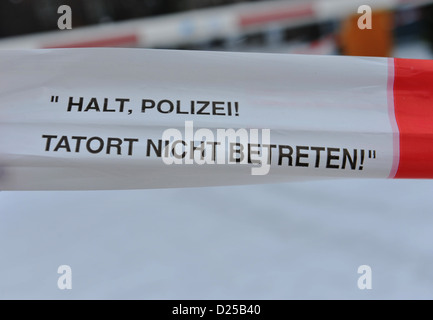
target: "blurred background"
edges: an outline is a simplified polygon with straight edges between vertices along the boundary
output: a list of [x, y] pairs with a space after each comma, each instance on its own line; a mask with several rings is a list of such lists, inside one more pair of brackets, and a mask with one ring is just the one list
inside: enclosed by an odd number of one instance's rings
[[[372, 1], [350, 0], [273, 0], [264, 1], [230, 0], [85, 0], [4, 0], [0, 2], [0, 48], [39, 48], [108, 46], [205, 50], [258, 51], [289, 53], [360, 55], [371, 56], [393, 56], [400, 46], [417, 43], [429, 46], [433, 45], [433, 1], [417, 0], [376, 0]], [[374, 27], [370, 30], [360, 30], [357, 24], [359, 17], [358, 6], [368, 4], [373, 10]], [[72, 10], [72, 30], [59, 30], [57, 23], [61, 15], [58, 11], [60, 5], [68, 5]]]
[[[0, 192], [0, 299], [67, 299], [71, 298], [122, 299], [397, 299], [407, 298], [433, 299], [433, 182], [428, 180], [354, 180], [350, 179], [250, 186], [121, 191], [45, 192]], [[433, 39], [433, 1], [361, 1], [343, 0], [287, 1], [179, 0], [0, 0], [0, 49], [24, 49], [96, 46], [268, 52], [287, 54], [333, 54], [431, 59]], [[57, 267], [65, 264], [72, 267], [73, 290], [60, 291], [57, 287]], [[373, 29], [359, 31], [357, 10], [360, 4], [370, 4], [373, 10]], [[359, 290], [357, 285], [359, 265], [370, 265], [373, 273], [373, 290]], [[59, 5], [69, 5], [72, 10], [72, 30], [58, 30]]]

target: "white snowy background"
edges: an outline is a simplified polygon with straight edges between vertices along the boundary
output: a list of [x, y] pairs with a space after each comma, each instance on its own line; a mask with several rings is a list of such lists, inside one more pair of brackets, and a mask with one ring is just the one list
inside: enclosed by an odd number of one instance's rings
[[[433, 298], [433, 180], [330, 180], [317, 182], [302, 182], [270, 185], [125, 191], [51, 192], [0, 192], [0, 299], [256, 299], [370, 299]], [[395, 55], [401, 57], [432, 58], [423, 43], [411, 43], [398, 48]], [[72, 290], [59, 290], [57, 286], [57, 267], [65, 264], [72, 267]], [[372, 290], [358, 290], [358, 266], [367, 264], [372, 268]]]

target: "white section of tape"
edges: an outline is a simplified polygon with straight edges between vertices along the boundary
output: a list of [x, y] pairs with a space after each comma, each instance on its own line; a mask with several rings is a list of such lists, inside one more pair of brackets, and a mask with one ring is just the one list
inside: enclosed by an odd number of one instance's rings
[[[365, 177], [386, 178], [390, 174], [393, 158], [393, 136], [389, 118], [387, 97], [388, 59], [343, 57], [132, 49], [54, 49], [26, 51], [0, 51], [0, 166], [3, 170], [0, 186], [1, 190], [70, 189], [123, 189], [268, 183], [312, 178]], [[182, 164], [167, 165], [162, 156], [157, 156], [156, 148], [167, 132], [178, 132], [186, 148], [175, 149], [176, 154], [191, 150], [192, 141], [222, 142], [214, 156], [216, 163], [199, 164], [193, 156], [199, 157], [200, 151], [187, 153]], [[244, 159], [272, 154], [267, 174], [253, 176], [252, 171], [258, 164], [228, 163], [231, 155], [233, 159], [241, 155], [234, 142], [242, 143]], [[224, 145], [225, 139], [218, 139], [218, 131], [235, 130], [226, 132], [234, 145]], [[239, 129], [247, 133], [247, 140], [242, 140]], [[264, 139], [268, 131], [270, 135], [270, 142]], [[263, 164], [268, 164], [268, 158], [264, 158]], [[206, 148], [207, 157], [212, 152]]]

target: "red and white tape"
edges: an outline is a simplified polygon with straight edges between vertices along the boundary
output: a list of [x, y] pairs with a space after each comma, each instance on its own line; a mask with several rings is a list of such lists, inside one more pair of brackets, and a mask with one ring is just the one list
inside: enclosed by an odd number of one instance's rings
[[0, 190], [124, 189], [204, 186], [267, 183], [326, 178], [433, 178], [433, 61], [357, 57], [179, 51], [138, 49], [95, 49], [0, 50]]
[[339, 19], [351, 14], [357, 14], [358, 7], [362, 5], [370, 5], [373, 10], [379, 9], [394, 9], [406, 5], [419, 6], [433, 3], [432, 0], [310, 0], [306, 1], [265, 1], [232, 5], [163, 16], [147, 18], [95, 26], [76, 28], [66, 31], [57, 31], [41, 34], [16, 37], [0, 40], [0, 48], [13, 49], [56, 48], [97, 47], [135, 47], [165, 47], [202, 42], [217, 38], [227, 39], [266, 29], [270, 25], [282, 27], [294, 27], [317, 22], [334, 19]]
[[396, 171], [391, 174], [396, 178], [433, 178], [433, 107], [432, 103], [433, 95], [433, 61], [421, 60], [389, 59], [390, 77], [389, 83], [394, 82], [392, 86], [393, 90], [389, 89], [390, 95], [390, 116], [393, 122], [395, 116], [396, 125], [394, 129], [396, 136], [394, 143], [395, 160], [394, 165]]

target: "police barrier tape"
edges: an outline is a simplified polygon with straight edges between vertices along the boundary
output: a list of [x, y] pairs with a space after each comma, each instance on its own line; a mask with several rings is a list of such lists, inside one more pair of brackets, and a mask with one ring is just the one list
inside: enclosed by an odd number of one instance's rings
[[247, 34], [265, 30], [270, 27], [290, 28], [328, 20], [339, 19], [358, 13], [358, 8], [363, 5], [368, 5], [374, 10], [391, 10], [407, 6], [421, 6], [433, 3], [432, 0], [302, 0], [286, 1], [262, 1], [237, 4], [166, 15], [78, 28], [73, 27], [73, 30], [48, 32], [34, 35], [20, 36], [0, 39], [0, 49], [11, 49], [58, 48], [131, 46], [144, 47], [170, 47], [219, 39], [231, 39]]
[[433, 178], [433, 62], [425, 60], [243, 53], [204, 52], [142, 49], [92, 49], [0, 50], [0, 190], [123, 189], [204, 186], [267, 183], [326, 178]]

